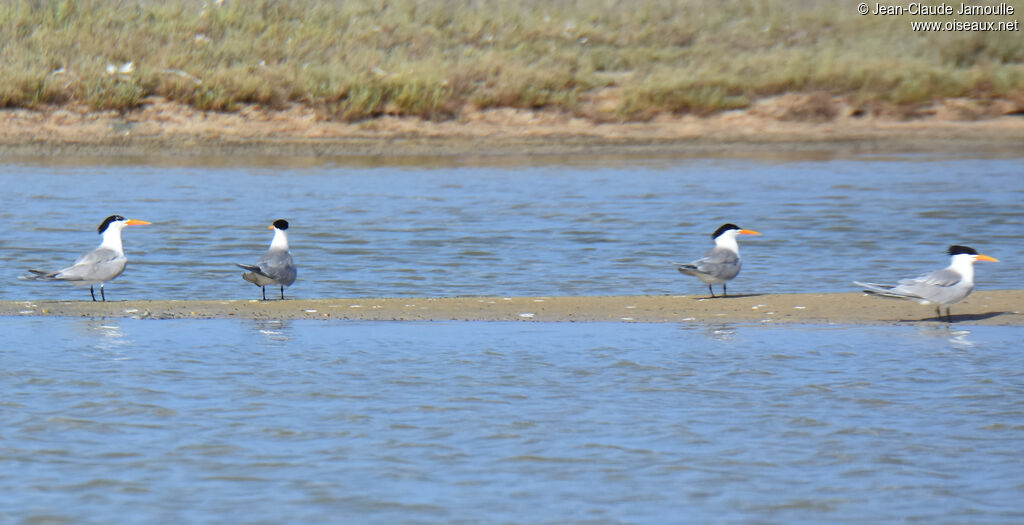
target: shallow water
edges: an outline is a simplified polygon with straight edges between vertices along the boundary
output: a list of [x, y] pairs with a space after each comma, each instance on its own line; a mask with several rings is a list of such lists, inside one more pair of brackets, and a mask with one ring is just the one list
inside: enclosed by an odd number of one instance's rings
[[751, 325], [448, 323], [360, 323], [301, 321], [73, 319], [0, 318], [5, 339], [0, 355], [0, 521], [67, 523], [318, 523], [679, 522], [801, 522], [822, 523], [900, 521], [978, 523], [1023, 521], [1024, 359], [1020, 327], [978, 327], [954, 332], [944, 327], [770, 327]]
[[99, 243], [94, 228], [111, 213], [153, 221], [154, 225], [127, 229], [124, 236], [130, 262], [127, 272], [106, 288], [111, 299], [254, 298], [260, 291], [242, 280], [234, 262], [252, 263], [265, 251], [271, 237], [265, 226], [280, 216], [291, 220], [292, 250], [299, 266], [299, 281], [288, 291], [291, 297], [503, 295], [703, 294], [703, 284], [678, 274], [669, 262], [694, 260], [710, 247], [709, 233], [726, 221], [763, 232], [762, 238], [743, 237], [744, 270], [729, 288], [735, 293], [852, 291], [851, 279], [889, 281], [945, 266], [947, 245], [963, 242], [1004, 261], [978, 265], [978, 288], [1019, 288], [1024, 279], [1024, 163], [1023, 159], [901, 156], [808, 160], [664, 158], [535, 159], [532, 163], [495, 165], [424, 162], [382, 166], [328, 162], [248, 159], [243, 163], [127, 163], [83, 164], [22, 163], [0, 165], [0, 216], [8, 227], [0, 243], [0, 274], [9, 285], [0, 289], [0, 299], [88, 298], [88, 292], [63, 284], [16, 281], [29, 268], [58, 269]]

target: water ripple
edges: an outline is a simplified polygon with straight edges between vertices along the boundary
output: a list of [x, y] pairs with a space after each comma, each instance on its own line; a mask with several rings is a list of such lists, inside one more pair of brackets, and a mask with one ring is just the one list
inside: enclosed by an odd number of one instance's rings
[[[437, 168], [383, 167], [366, 168], [298, 163], [295, 168], [235, 168], [219, 163], [184, 167], [119, 164], [104, 166], [1, 165], [0, 182], [11, 190], [0, 195], [0, 208], [18, 219], [7, 231], [2, 259], [10, 286], [0, 289], [0, 298], [83, 298], [82, 290], [59, 284], [16, 281], [29, 268], [58, 268], [96, 245], [95, 226], [105, 215], [115, 212], [152, 221], [154, 225], [125, 231], [129, 270], [106, 289], [111, 298], [233, 298], [254, 296], [251, 287], [242, 281], [232, 264], [256, 260], [265, 250], [270, 237], [265, 225], [279, 216], [292, 221], [292, 249], [301, 273], [291, 292], [296, 297], [365, 296], [631, 294], [703, 293], [702, 283], [679, 276], [668, 262], [697, 258], [711, 245], [707, 234], [726, 221], [763, 231], [763, 237], [743, 240], [744, 270], [730, 289], [763, 292], [850, 291], [852, 279], [894, 280], [945, 265], [944, 248], [953, 243], [970, 244], [1005, 261], [978, 268], [979, 288], [1014, 288], [1024, 281], [1023, 259], [1024, 189], [1020, 159], [888, 159], [770, 162], [736, 159], [680, 159], [634, 163], [624, 159], [597, 166], [529, 165], [511, 169], [474, 166]], [[270, 195], [251, 181], [272, 176], [289, 182], [284, 191]], [[395, 265], [416, 274], [416, 280], [395, 274]]]

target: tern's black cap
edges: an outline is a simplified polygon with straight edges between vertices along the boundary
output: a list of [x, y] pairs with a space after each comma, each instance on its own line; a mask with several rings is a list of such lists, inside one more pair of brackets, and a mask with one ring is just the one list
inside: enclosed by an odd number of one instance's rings
[[283, 219], [279, 219], [275, 221], [274, 220], [273, 226], [278, 229], [281, 230], [287, 230], [289, 226], [289, 222]]
[[119, 221], [126, 221], [125, 217], [118, 215], [111, 215], [104, 220], [98, 228], [98, 233], [101, 234], [106, 231], [106, 230], [112, 222]]
[[741, 228], [731, 223], [726, 223], [717, 229], [712, 235], [712, 239], [715, 239], [725, 232], [731, 230], [740, 230]]
[[948, 250], [948, 254], [952, 256], [960, 254], [978, 255], [978, 252], [974, 249], [970, 247], [959, 245], [951, 245]]

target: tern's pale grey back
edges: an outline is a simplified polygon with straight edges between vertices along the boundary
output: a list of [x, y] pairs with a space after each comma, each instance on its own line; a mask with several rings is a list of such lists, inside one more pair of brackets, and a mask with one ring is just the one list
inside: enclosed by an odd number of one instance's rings
[[742, 265], [738, 254], [728, 249], [716, 247], [706, 253], [704, 257], [688, 264], [680, 265], [679, 271], [685, 274], [695, 276], [704, 282], [710, 284], [722, 284], [738, 275]]
[[52, 278], [56, 280], [77, 281], [84, 285], [93, 285], [107, 282], [122, 274], [127, 265], [127, 258], [124, 253], [108, 248], [101, 247], [82, 255], [72, 266], [63, 269], [53, 274]]
[[[276, 284], [286, 286], [293, 284], [297, 276], [297, 271], [290, 253], [286, 250], [271, 250], [259, 259], [256, 266], [245, 266], [256, 275], [251, 278], [242, 275], [248, 281], [263, 286], [271, 284]], [[265, 282], [259, 283], [254, 281], [259, 280]]]
[[924, 304], [949, 305], [965, 299], [973, 290], [974, 286], [973, 279], [965, 279], [964, 275], [949, 268], [942, 269], [915, 278], [900, 280], [898, 286], [873, 283], [857, 283], [865, 288], [868, 292], [881, 296], [914, 300]]

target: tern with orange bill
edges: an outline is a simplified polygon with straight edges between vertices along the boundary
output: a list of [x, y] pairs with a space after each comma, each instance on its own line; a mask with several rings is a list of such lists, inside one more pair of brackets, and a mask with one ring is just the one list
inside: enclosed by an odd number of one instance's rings
[[297, 275], [297, 270], [289, 250], [287, 231], [290, 223], [283, 219], [277, 219], [269, 228], [275, 232], [268, 252], [259, 259], [256, 265], [249, 265], [235, 264], [248, 272], [241, 275], [243, 279], [262, 288], [263, 300], [266, 300], [265, 287], [269, 285], [280, 285], [280, 299], [284, 299], [283, 288], [294, 283]]
[[111, 215], [104, 220], [98, 228], [98, 232], [102, 235], [102, 243], [95, 249], [82, 255], [73, 265], [56, 272], [48, 272], [40, 270], [28, 270], [32, 275], [19, 277], [24, 280], [64, 281], [79, 285], [89, 285], [92, 300], [96, 302], [93, 285], [100, 284], [101, 298], [105, 301], [104, 284], [121, 275], [126, 267], [127, 259], [123, 250], [122, 231], [126, 226], [151, 224], [145, 220], [127, 219], [119, 215]]
[[712, 286], [717, 283], [722, 285], [722, 296], [727, 297], [726, 283], [737, 276], [740, 271], [742, 263], [739, 254], [739, 249], [737, 239], [737, 235], [761, 235], [757, 231], [740, 228], [734, 224], [728, 223], [718, 228], [711, 236], [716, 245], [701, 258], [690, 263], [672, 263], [678, 266], [678, 271], [684, 274], [694, 276], [707, 284], [711, 297], [715, 297]]
[[900, 280], [897, 285], [854, 282], [857, 286], [863, 287], [865, 293], [883, 297], [904, 299], [916, 301], [923, 305], [935, 303], [937, 317], [941, 319], [941, 307], [945, 305], [947, 322], [952, 322], [949, 305], [963, 300], [972, 292], [974, 285], [974, 263], [978, 261], [999, 262], [995, 258], [979, 253], [971, 247], [953, 244], [946, 252], [952, 257], [949, 267], [914, 278]]

